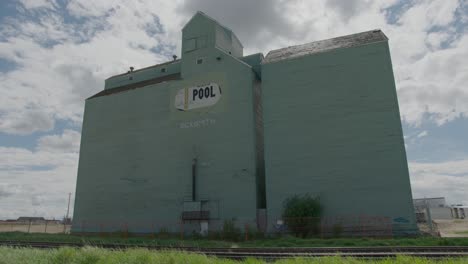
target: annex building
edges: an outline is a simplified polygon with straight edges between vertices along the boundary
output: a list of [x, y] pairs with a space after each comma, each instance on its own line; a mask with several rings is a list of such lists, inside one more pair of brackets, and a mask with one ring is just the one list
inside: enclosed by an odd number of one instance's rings
[[242, 44], [232, 31], [199, 11], [182, 29], [182, 55], [179, 59], [113, 76], [106, 80], [104, 90], [86, 99], [83, 125], [72, 232], [112, 232], [124, 229], [136, 233], [147, 233], [162, 230], [170, 232], [204, 232], [221, 229], [225, 220], [230, 220], [240, 227], [247, 226], [274, 233], [281, 224], [283, 203], [289, 196], [307, 194], [319, 196], [324, 209], [324, 219], [341, 219], [340, 224], [347, 226], [357, 225], [356, 219], [363, 216], [374, 216], [385, 220], [382, 225], [390, 226], [393, 233], [403, 234], [417, 232], [397, 98], [387, 38], [380, 29], [271, 51], [264, 57], [262, 53], [244, 56]]

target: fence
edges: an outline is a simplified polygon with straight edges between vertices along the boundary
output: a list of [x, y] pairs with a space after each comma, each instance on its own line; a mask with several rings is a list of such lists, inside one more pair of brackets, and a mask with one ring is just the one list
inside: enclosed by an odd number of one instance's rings
[[258, 231], [255, 219], [245, 220], [234, 220], [226, 221], [217, 219], [193, 220], [181, 220], [174, 222], [164, 222], [155, 220], [143, 221], [83, 221], [75, 222], [73, 226], [54, 222], [27, 223], [9, 222], [0, 223], [0, 232], [9, 232], [18, 231], [28, 233], [73, 233], [79, 235], [87, 235], [106, 236], [115, 235], [124, 237], [133, 236], [147, 236], [157, 238], [171, 237], [181, 239], [193, 237], [205, 237], [216, 239], [249, 240], [266, 236], [288, 236], [325, 238], [332, 237], [392, 237], [400, 231], [408, 229], [405, 223], [396, 223], [394, 219], [388, 217], [357, 215], [355, 216], [325, 217], [317, 218], [287, 218], [279, 220], [274, 223], [269, 223], [266, 232]]
[[394, 224], [391, 218], [387, 217], [358, 215], [360, 216], [321, 217], [323, 218], [287, 218], [283, 219], [273, 227], [280, 233], [292, 235], [300, 237], [318, 237], [322, 238], [333, 237], [392, 237]]
[[71, 233], [86, 235], [90, 234], [104, 236], [112, 235], [113, 234], [125, 237], [133, 235], [138, 236], [165, 237], [176, 237], [182, 239], [192, 237], [200, 237], [204, 236], [216, 239], [223, 239], [228, 237], [235, 238], [235, 240], [248, 240], [267, 235], [270, 236], [283, 236], [290, 235], [302, 237], [315, 237], [319, 238], [336, 237], [392, 237], [396, 231], [405, 229], [405, 224], [395, 223], [390, 217], [370, 216], [361, 215], [357, 216], [326, 217], [318, 218], [291, 218], [279, 220], [275, 223], [269, 223], [266, 233], [258, 230], [255, 220], [232, 220], [228, 221], [218, 220], [181, 220], [174, 223], [166, 223], [155, 220], [149, 221], [85, 221], [75, 222]]
[[36, 233], [48, 233], [52, 234], [59, 233], [70, 233], [71, 225], [65, 225], [60, 223], [54, 222], [28, 222], [24, 223], [14, 222], [0, 222], [0, 232], [13, 232]]

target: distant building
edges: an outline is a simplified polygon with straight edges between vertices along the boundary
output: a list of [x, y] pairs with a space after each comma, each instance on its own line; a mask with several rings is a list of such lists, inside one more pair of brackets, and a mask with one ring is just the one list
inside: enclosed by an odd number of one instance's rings
[[46, 221], [47, 220], [43, 217], [19, 217], [16, 221], [16, 222], [21, 223], [45, 223]]
[[413, 199], [413, 202], [415, 210], [416, 218], [418, 222], [426, 222], [428, 217], [428, 211], [430, 209], [431, 219], [436, 220], [448, 220], [453, 218], [451, 208], [447, 205], [445, 197], [435, 197], [431, 198], [421, 198]]
[[429, 206], [430, 208], [434, 208], [447, 207], [445, 197], [436, 197], [434, 198], [419, 198], [413, 199], [413, 203], [415, 207], [424, 207]]
[[461, 219], [465, 219], [468, 215], [468, 206], [459, 205], [455, 205], [451, 207], [452, 211], [452, 214], [453, 218]]

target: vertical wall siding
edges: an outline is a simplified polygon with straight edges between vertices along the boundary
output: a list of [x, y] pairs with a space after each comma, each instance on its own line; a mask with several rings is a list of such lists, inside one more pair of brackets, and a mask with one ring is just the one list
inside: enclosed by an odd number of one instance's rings
[[[252, 110], [254, 103], [253, 83], [255, 75], [249, 66], [229, 56], [225, 56], [222, 61], [210, 60], [217, 64], [205, 65], [206, 72], [183, 80], [166, 82], [120, 93], [90, 99], [86, 103], [77, 187], [73, 232], [99, 232], [102, 224], [106, 231], [120, 230], [125, 222], [131, 232], [149, 232], [152, 226], [158, 230], [162, 228], [178, 233], [184, 201], [191, 200], [191, 169], [193, 157], [198, 159], [197, 180], [197, 200], [204, 200], [203, 207], [211, 212], [210, 229], [221, 227], [224, 220], [233, 220], [255, 226], [256, 214], [256, 166], [254, 114]], [[216, 105], [187, 112], [180, 111], [174, 108], [174, 97], [179, 89], [204, 84], [215, 81], [222, 89], [222, 98]], [[187, 223], [186, 228], [200, 228]]]
[[308, 193], [315, 196], [319, 196], [324, 206], [324, 216], [355, 216], [362, 215], [383, 216], [405, 222], [403, 226], [396, 224], [394, 226], [411, 232], [416, 230], [408, 171], [397, 101], [387, 42], [383, 42], [353, 48], [341, 49], [263, 65], [262, 72], [265, 142], [266, 182], [267, 203], [270, 229], [281, 217], [283, 201], [292, 195]]

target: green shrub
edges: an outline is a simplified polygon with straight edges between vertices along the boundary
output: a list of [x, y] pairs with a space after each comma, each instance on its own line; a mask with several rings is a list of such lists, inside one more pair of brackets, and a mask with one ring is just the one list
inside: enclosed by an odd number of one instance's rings
[[249, 240], [252, 240], [265, 239], [265, 233], [261, 231], [256, 228], [249, 226], [248, 226], [246, 230], [247, 234], [246, 238]]
[[333, 237], [336, 237], [337, 238], [341, 236], [343, 231], [343, 226], [340, 224], [334, 224], [332, 228]]
[[222, 238], [222, 233], [219, 231], [209, 231], [208, 234], [208, 238], [212, 240], [221, 240]]
[[157, 235], [158, 239], [159, 238], [165, 239], [170, 237], [170, 234], [168, 229], [164, 227], [162, 227], [161, 229], [160, 227], [159, 233]]
[[203, 236], [198, 232], [194, 230], [193, 229], [191, 236], [191, 238], [195, 240], [199, 240], [203, 238]]
[[284, 201], [284, 210], [282, 215], [284, 222], [289, 230], [295, 236], [304, 238], [310, 235], [316, 235], [320, 233], [320, 220], [322, 209], [320, 202], [319, 197], [312, 197], [307, 194], [301, 196], [297, 195], [289, 198]]
[[240, 240], [242, 236], [241, 230], [235, 226], [234, 222], [230, 220], [225, 220], [223, 225], [222, 236], [223, 239], [231, 241], [240, 241]]

